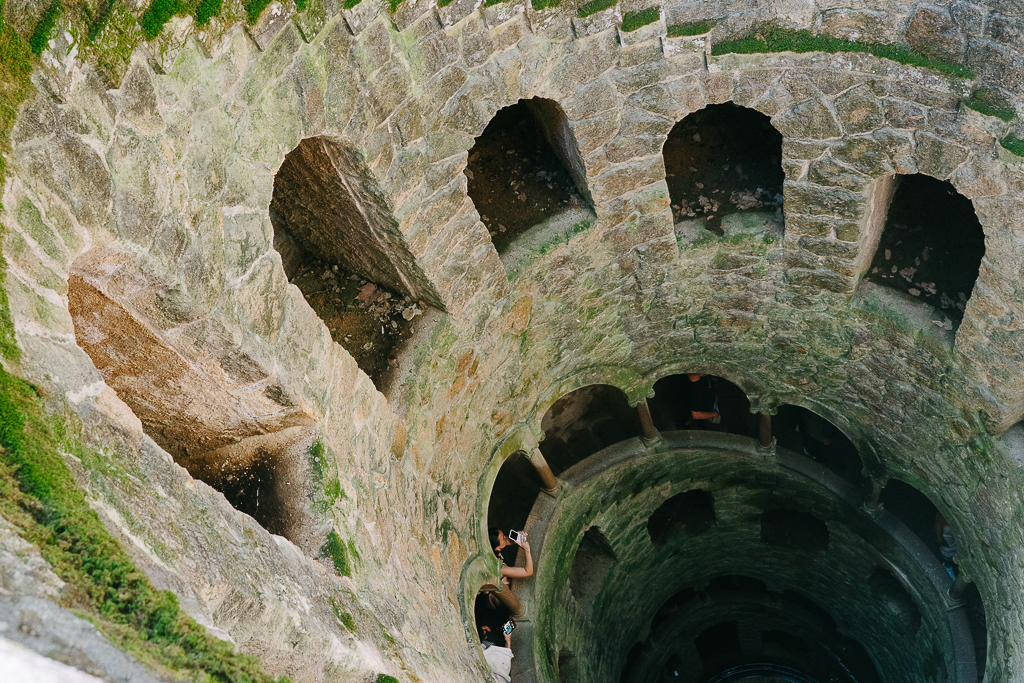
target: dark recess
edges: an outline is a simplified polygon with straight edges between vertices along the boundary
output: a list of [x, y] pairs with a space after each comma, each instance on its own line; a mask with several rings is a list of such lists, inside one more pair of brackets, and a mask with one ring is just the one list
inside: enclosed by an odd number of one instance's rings
[[761, 540], [768, 545], [802, 551], [825, 551], [829, 544], [829, 532], [826, 524], [811, 514], [796, 510], [783, 508], [765, 511], [761, 517]]

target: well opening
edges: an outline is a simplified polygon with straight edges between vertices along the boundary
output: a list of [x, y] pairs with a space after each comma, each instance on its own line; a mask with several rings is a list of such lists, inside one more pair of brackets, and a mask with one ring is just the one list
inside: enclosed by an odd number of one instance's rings
[[971, 201], [956, 191], [951, 183], [920, 174], [897, 176], [894, 182], [895, 188], [873, 258], [864, 275], [865, 280], [906, 295], [909, 300], [918, 301], [932, 308], [931, 320], [949, 333], [958, 329], [977, 279], [985, 249], [984, 233]]
[[501, 109], [495, 114], [469, 152], [467, 166], [468, 192], [499, 254], [508, 252], [517, 240], [533, 227], [551, 221], [561, 214], [570, 213], [565, 230], [593, 217], [584, 166], [566, 116], [559, 105], [551, 99], [532, 98]]
[[782, 206], [783, 202], [782, 135], [772, 125], [769, 117], [757, 111], [730, 103], [710, 105], [685, 117], [673, 127], [662, 147], [674, 222], [698, 221], [707, 229], [721, 236], [735, 232], [752, 232], [750, 222], [757, 222], [763, 230], [781, 232], [783, 228]]
[[332, 339], [346, 349], [379, 390], [384, 391], [393, 377], [399, 351], [415, 330], [416, 318], [428, 306], [442, 307], [439, 295], [419, 267], [407, 245], [386, 198], [362, 160], [349, 147], [330, 137], [307, 138], [286, 156], [275, 178], [273, 196], [269, 211], [274, 230], [274, 247], [280, 253], [287, 279], [298, 287], [330, 332]]

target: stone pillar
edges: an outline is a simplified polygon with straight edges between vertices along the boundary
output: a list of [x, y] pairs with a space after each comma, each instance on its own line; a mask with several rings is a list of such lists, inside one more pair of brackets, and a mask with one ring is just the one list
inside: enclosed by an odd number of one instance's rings
[[641, 439], [644, 445], [648, 447], [660, 440], [660, 435], [653, 422], [648, 403], [646, 399], [642, 399], [636, 405], [641, 425]]
[[759, 414], [759, 437], [758, 448], [763, 451], [774, 452], [775, 441], [772, 435], [772, 426], [771, 413], [762, 410]]
[[528, 458], [537, 471], [542, 481], [544, 491], [548, 493], [552, 493], [557, 489], [558, 483], [558, 479], [553, 473], [551, 469], [539, 448], [534, 448], [532, 454]]
[[871, 489], [862, 506], [865, 512], [872, 516], [877, 515], [883, 508], [880, 499], [883, 487], [879, 481], [871, 480]]
[[948, 590], [948, 596], [954, 603], [958, 603], [962, 602], [964, 593], [972, 582], [962, 570], [956, 577], [953, 583]]
[[488, 584], [481, 587], [480, 592], [494, 594], [497, 599], [509, 610], [511, 616], [515, 619], [522, 619], [525, 615], [525, 609], [518, 597], [513, 592], [510, 588], [500, 582], [496, 585]]

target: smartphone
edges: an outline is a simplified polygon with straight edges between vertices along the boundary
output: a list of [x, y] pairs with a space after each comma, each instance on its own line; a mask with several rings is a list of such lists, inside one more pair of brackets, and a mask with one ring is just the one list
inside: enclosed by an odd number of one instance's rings
[[521, 546], [527, 539], [527, 533], [513, 530], [510, 530], [508, 537], [510, 540]]
[[516, 625], [514, 620], [510, 619], [503, 625], [502, 629], [505, 635], [510, 635], [514, 629]]

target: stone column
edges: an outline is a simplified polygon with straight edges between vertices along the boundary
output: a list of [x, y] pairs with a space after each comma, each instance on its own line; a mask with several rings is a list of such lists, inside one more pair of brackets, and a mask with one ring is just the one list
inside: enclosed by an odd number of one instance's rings
[[646, 399], [642, 399], [636, 405], [641, 425], [641, 439], [645, 446], [650, 446], [660, 440], [660, 435], [654, 424], [649, 407]]
[[759, 449], [764, 451], [773, 452], [775, 445], [775, 441], [772, 435], [772, 424], [771, 413], [762, 410], [759, 414], [759, 440], [758, 445]]
[[487, 593], [492, 593], [509, 611], [511, 616], [516, 619], [522, 619], [525, 615], [525, 609], [518, 597], [513, 592], [510, 588], [500, 582], [496, 585], [488, 584], [480, 588], [480, 592]]
[[557, 489], [558, 483], [558, 479], [553, 473], [551, 469], [539, 448], [534, 448], [532, 454], [528, 458], [537, 471], [542, 481], [544, 491], [548, 493], [552, 493]]
[[956, 577], [953, 584], [950, 587], [948, 591], [948, 596], [954, 603], [958, 603], [962, 602], [964, 593], [972, 582], [962, 570]]
[[862, 506], [865, 512], [872, 516], [877, 515], [882, 509], [882, 505], [880, 499], [883, 487], [879, 481], [871, 480], [871, 489]]

